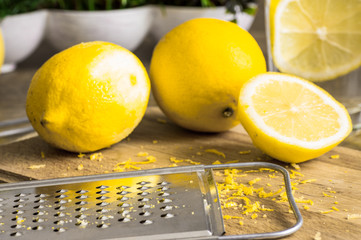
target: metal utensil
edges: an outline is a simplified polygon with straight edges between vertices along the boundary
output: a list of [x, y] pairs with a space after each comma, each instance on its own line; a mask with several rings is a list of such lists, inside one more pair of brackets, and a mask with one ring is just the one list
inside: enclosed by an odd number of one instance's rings
[[[269, 163], [254, 162], [214, 165], [201, 165], [170, 168], [165, 168], [90, 176], [4, 184], [0, 186], [0, 239], [70, 239], [165, 239], [255, 239], [278, 238], [292, 234], [302, 226], [302, 218], [292, 195], [289, 175], [286, 169], [277, 165]], [[276, 170], [283, 174], [289, 202], [297, 221], [293, 227], [282, 231], [266, 233], [224, 236], [224, 228], [219, 198], [212, 171], [229, 168], [268, 168]]]

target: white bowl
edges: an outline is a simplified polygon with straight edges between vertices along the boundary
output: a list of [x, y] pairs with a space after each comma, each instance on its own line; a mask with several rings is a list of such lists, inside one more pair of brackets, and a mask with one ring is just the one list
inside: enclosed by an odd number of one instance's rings
[[[215, 18], [224, 20], [229, 21], [233, 19], [234, 15], [226, 12], [226, 7], [222, 6], [218, 7], [210, 7], [208, 8], [184, 6], [154, 6], [154, 15], [155, 13], [154, 22], [151, 31], [154, 36], [158, 40], [168, 32], [178, 25], [186, 21], [197, 18]], [[249, 30], [256, 16], [241, 12], [236, 14], [237, 24], [245, 30]]]
[[5, 17], [1, 23], [1, 27], [3, 35], [5, 48], [5, 57], [4, 64], [1, 69], [2, 73], [10, 72], [15, 70], [17, 63], [23, 60], [33, 53], [40, 43], [43, 38], [45, 30], [47, 14], [48, 11], [42, 10], [32, 12], [19, 14]]
[[49, 11], [48, 25], [47, 28], [46, 37], [53, 46], [58, 50], [62, 50], [82, 42], [95, 41], [105, 41], [114, 43], [126, 48], [131, 51], [137, 48], [143, 40], [150, 29], [153, 19], [152, 8], [149, 6], [141, 6], [133, 8], [114, 10], [92, 11], [53, 10]]

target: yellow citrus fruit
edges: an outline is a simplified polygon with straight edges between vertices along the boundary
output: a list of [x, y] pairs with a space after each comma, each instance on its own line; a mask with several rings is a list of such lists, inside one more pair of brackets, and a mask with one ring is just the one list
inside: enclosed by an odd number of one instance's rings
[[3, 63], [4, 59], [5, 52], [4, 43], [1, 30], [0, 28], [0, 73], [1, 71], [1, 67]]
[[144, 115], [150, 94], [150, 82], [144, 66], [134, 54], [124, 48], [117, 45], [105, 42], [89, 42], [76, 45], [53, 56], [36, 72], [31, 82], [28, 92], [26, 106], [27, 115], [34, 128], [43, 139], [56, 147], [75, 152], [89, 152], [98, 150], [109, 146], [120, 141], [130, 134], [139, 123]]
[[174, 28], [161, 39], [154, 50], [151, 61], [150, 74], [153, 95], [159, 106], [168, 117], [177, 124], [185, 128], [196, 131], [213, 132], [225, 131], [239, 124], [238, 113], [238, 97], [241, 86], [252, 77], [266, 71], [265, 59], [261, 50], [254, 38], [245, 30], [230, 22], [216, 19], [198, 18], [186, 22]]
[[361, 65], [361, 1], [357, 0], [281, 0], [271, 0], [270, 10], [271, 36], [272, 54], [275, 65], [283, 72], [294, 74], [313, 81], [322, 81], [332, 79], [348, 73], [357, 68]]
[[253, 141], [254, 145], [270, 156], [277, 159], [285, 162], [296, 163], [312, 159], [320, 156], [331, 149], [345, 139], [352, 130], [352, 125], [350, 117], [346, 109], [330, 95], [325, 91], [311, 82], [295, 76], [279, 73], [273, 73], [269, 72], [257, 76], [245, 83], [241, 90], [240, 95], [239, 106], [242, 124]]

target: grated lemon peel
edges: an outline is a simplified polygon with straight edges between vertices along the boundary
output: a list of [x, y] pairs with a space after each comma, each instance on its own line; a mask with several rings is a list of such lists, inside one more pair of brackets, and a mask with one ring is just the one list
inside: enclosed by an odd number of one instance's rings
[[216, 155], [219, 156], [223, 157], [225, 160], [226, 156], [223, 152], [221, 152], [216, 149], [205, 149], [204, 151], [208, 153], [211, 153]]

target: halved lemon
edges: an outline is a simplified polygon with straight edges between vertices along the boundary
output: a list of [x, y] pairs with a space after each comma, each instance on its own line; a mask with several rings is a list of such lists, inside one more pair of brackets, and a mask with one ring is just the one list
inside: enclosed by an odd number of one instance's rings
[[348, 73], [357, 68], [361, 65], [361, 0], [356, 0], [271, 0], [270, 14], [272, 55], [275, 64], [278, 69], [283, 72], [297, 75], [312, 81], [322, 81], [329, 80]]
[[312, 159], [320, 156], [330, 150], [346, 138], [352, 130], [352, 125], [350, 117], [344, 106], [338, 102], [328, 93], [313, 83], [298, 77], [282, 73], [274, 73], [271, 72], [258, 75], [245, 83], [240, 92], [239, 105], [241, 122], [251, 138], [255, 146], [259, 148], [265, 153], [272, 157], [285, 162], [296, 163]]

